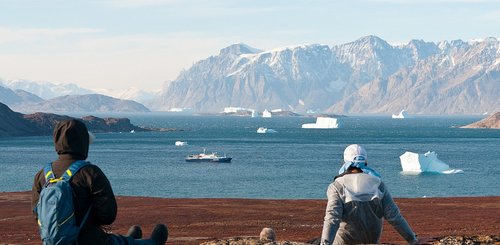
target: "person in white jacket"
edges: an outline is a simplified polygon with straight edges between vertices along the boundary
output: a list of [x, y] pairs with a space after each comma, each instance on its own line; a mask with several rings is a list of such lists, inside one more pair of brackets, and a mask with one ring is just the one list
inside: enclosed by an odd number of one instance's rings
[[325, 214], [321, 240], [321, 244], [374, 244], [378, 243], [382, 232], [383, 221], [384, 217], [409, 244], [417, 244], [419, 241], [407, 222], [401, 214], [398, 208], [377, 172], [367, 166], [367, 154], [365, 149], [361, 145], [354, 144], [347, 147], [344, 152], [344, 163], [339, 172], [339, 174], [329, 186], [327, 192], [328, 201]]

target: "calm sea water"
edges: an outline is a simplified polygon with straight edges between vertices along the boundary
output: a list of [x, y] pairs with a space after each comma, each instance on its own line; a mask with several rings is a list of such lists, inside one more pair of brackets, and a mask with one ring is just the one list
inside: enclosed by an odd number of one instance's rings
[[[185, 198], [190, 197], [215, 197], [296, 199], [309, 198], [325, 198], [325, 190], [339, 169], [343, 150], [349, 144], [357, 143], [364, 145], [368, 152], [370, 166], [379, 171], [393, 196], [397, 197], [472, 196], [500, 196], [500, 130], [476, 129], [462, 129], [453, 127], [477, 121], [481, 117], [420, 117], [402, 120], [396, 120], [385, 117], [348, 117], [339, 119], [341, 128], [330, 130], [300, 129], [301, 123], [314, 122], [314, 118], [296, 117], [263, 118], [206, 116], [185, 116], [162, 114], [142, 114], [138, 115], [127, 115], [134, 124], [157, 127], [172, 127], [185, 130], [176, 132], [161, 132], [113, 133], [97, 134], [96, 142], [91, 145], [88, 160], [101, 167], [108, 177], [116, 194], [125, 195]], [[34, 175], [45, 163], [57, 158], [50, 136], [40, 137], [0, 138], [0, 166], [2, 174], [0, 181], [0, 192], [30, 190]], [[424, 153], [430, 150], [436, 152], [441, 160], [449, 164], [451, 168], [464, 170], [462, 174], [431, 174], [409, 175], [402, 174], [399, 156], [406, 151]], [[185, 155], [201, 152], [203, 148], [224, 153], [234, 158], [231, 163], [185, 163]], [[256, 129], [262, 126], [278, 130], [276, 134], [257, 134]], [[181, 147], [173, 145], [176, 140], [187, 141], [189, 145]]]

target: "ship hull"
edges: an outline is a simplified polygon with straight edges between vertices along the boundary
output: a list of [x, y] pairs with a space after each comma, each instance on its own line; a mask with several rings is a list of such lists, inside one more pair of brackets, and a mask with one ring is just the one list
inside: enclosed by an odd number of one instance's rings
[[231, 162], [232, 158], [228, 157], [224, 157], [220, 158], [207, 158], [203, 159], [197, 158], [186, 158], [185, 161], [188, 162], [224, 162], [228, 163]]

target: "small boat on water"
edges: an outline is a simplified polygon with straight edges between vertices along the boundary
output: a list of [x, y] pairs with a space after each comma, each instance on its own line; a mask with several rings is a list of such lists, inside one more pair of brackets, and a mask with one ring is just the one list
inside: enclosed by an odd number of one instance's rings
[[277, 133], [277, 131], [273, 129], [269, 129], [264, 127], [260, 127], [257, 129], [257, 133], [263, 133], [261, 134], [268, 133]]
[[227, 157], [224, 153], [224, 156], [218, 155], [217, 152], [213, 152], [208, 154], [206, 153], [206, 149], [204, 149], [203, 153], [188, 155], [185, 159], [186, 162], [231, 162], [232, 158], [231, 157]]

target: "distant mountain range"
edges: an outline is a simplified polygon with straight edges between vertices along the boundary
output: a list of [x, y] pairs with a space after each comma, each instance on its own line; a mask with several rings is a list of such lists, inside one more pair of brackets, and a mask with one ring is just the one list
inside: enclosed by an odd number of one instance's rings
[[142, 103], [152, 110], [159, 111], [188, 108], [193, 112], [218, 113], [226, 107], [237, 107], [255, 109], [260, 112], [266, 109], [280, 109], [302, 113], [309, 111], [338, 114], [365, 113], [394, 114], [404, 109], [411, 114], [478, 114], [500, 110], [500, 41], [494, 38], [468, 42], [457, 40], [434, 43], [421, 40], [413, 40], [406, 44], [392, 45], [377, 36], [366, 36], [355, 41], [331, 47], [317, 44], [278, 48], [271, 50], [260, 50], [244, 44], [235, 44], [220, 50], [219, 54], [197, 62], [190, 68], [181, 72], [177, 79], [165, 83], [158, 94], [143, 91], [139, 88], [132, 88], [122, 92], [107, 90], [98, 92], [115, 97], [98, 96], [92, 91], [73, 84], [59, 84], [21, 80], [0, 81], [0, 101], [17, 110], [25, 112], [40, 111], [56, 112], [73, 111], [148, 111], [146, 107], [129, 101], [134, 100]]
[[44, 101], [43, 99], [33, 94], [23, 90], [14, 90], [0, 86], [0, 102], [9, 105], [18, 105], [26, 103], [38, 103]]
[[23, 90], [39, 97], [46, 100], [65, 95], [74, 95], [91, 94], [96, 93], [91, 90], [80, 87], [78, 85], [71, 83], [63, 84], [59, 84], [48, 82], [38, 82], [34, 81], [17, 79], [18, 80], [0, 80], [0, 86], [14, 90]]
[[25, 112], [28, 106], [29, 111], [46, 112], [149, 112], [149, 109], [137, 102], [129, 100], [122, 100], [99, 94], [89, 94], [85, 95], [69, 95], [58, 97], [34, 104], [17, 106], [13, 107], [14, 109]]
[[[67, 106], [63, 107], [59, 107], [61, 103], [63, 104], [69, 101], [74, 104], [80, 104], [75, 109], [78, 111], [82, 111], [90, 112], [94, 111], [98, 112], [103, 111], [124, 111], [129, 112], [140, 111], [138, 112], [148, 111], [144, 106], [132, 105], [127, 105], [117, 106], [121, 101], [125, 104], [132, 100], [141, 103], [147, 104], [154, 98], [155, 93], [143, 91], [138, 88], [132, 87], [124, 91], [104, 90], [98, 90], [96, 91], [80, 87], [78, 85], [70, 83], [66, 84], [25, 80], [0, 80], [0, 102], [4, 103], [17, 110], [20, 110], [25, 112], [36, 111], [65, 112]], [[90, 99], [96, 99], [96, 94], [105, 95], [92, 103], [91, 106], [83, 105]], [[115, 101], [108, 99], [112, 97], [120, 100]], [[111, 104], [103, 104], [110, 102], [111, 100]], [[98, 106], [97, 103], [103, 103]], [[92, 96], [88, 95], [95, 94]]]
[[403, 109], [415, 114], [475, 114], [490, 111], [500, 110], [500, 42], [494, 38], [488, 38], [482, 41], [466, 42], [459, 40], [434, 43], [421, 40], [412, 40], [407, 44], [394, 46], [375, 36], [367, 36], [352, 42], [332, 47], [316, 44], [281, 48], [273, 50], [263, 51], [241, 44], [235, 44], [221, 50], [219, 54], [200, 61], [187, 70], [182, 72], [177, 79], [165, 85], [160, 94], [149, 107], [154, 110], [168, 110], [174, 108], [191, 108], [196, 111], [217, 112], [228, 106], [251, 108], [262, 110], [266, 108], [281, 108], [294, 111], [319, 110], [330, 113], [395, 113]]
[[158, 93], [145, 91], [139, 88], [135, 87], [131, 87], [118, 94], [117, 98], [127, 100], [133, 100], [138, 102], [147, 106], [151, 103], [157, 94]]
[[4, 103], [17, 111], [28, 113], [37, 112], [117, 112], [149, 112], [149, 109], [137, 102], [129, 100], [122, 100], [99, 94], [73, 95], [67, 95], [45, 100], [33, 94], [23, 90], [13, 90], [0, 86], [0, 103]]

